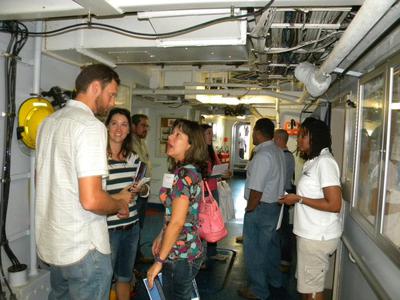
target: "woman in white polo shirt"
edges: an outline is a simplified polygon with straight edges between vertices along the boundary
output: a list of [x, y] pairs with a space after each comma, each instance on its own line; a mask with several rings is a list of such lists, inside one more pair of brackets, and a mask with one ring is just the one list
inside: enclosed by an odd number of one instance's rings
[[323, 293], [326, 274], [329, 266], [329, 255], [336, 250], [342, 231], [341, 214], [342, 196], [340, 184], [340, 172], [331, 150], [331, 136], [329, 128], [324, 122], [313, 118], [307, 118], [301, 125], [298, 141], [298, 147], [302, 158], [306, 159], [297, 187], [297, 194], [289, 194], [281, 198], [280, 202], [289, 205], [295, 204], [294, 227], [293, 231], [297, 237], [297, 290], [304, 295], [303, 299], [318, 300], [324, 299]]

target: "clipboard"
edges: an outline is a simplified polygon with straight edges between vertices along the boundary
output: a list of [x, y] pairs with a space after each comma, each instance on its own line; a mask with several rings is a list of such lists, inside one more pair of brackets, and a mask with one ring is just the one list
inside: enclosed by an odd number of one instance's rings
[[218, 164], [213, 166], [211, 174], [211, 176], [221, 176], [227, 172], [229, 167], [229, 163], [224, 163], [222, 164]]
[[[159, 273], [157, 277], [155, 278], [153, 288], [149, 289], [148, 282], [147, 278], [144, 278], [143, 281], [147, 291], [150, 300], [166, 300], [165, 296], [162, 289], [162, 273]], [[200, 297], [196, 281], [193, 278], [192, 285], [193, 286], [192, 291], [191, 300], [200, 300]]]
[[162, 289], [162, 275], [160, 272], [156, 278], [155, 277], [154, 283], [152, 288], [149, 287], [147, 278], [144, 278], [143, 281], [145, 286], [150, 300], [166, 300], [165, 296]]
[[283, 215], [284, 209], [285, 204], [282, 204], [281, 207], [279, 215], [278, 220], [276, 227], [276, 230], [279, 230], [282, 224]]
[[136, 176], [132, 179], [134, 179], [134, 183], [137, 182], [139, 182], [143, 177], [144, 179], [147, 169], [147, 165], [145, 163], [141, 162], [140, 163], [140, 164], [136, 173]]

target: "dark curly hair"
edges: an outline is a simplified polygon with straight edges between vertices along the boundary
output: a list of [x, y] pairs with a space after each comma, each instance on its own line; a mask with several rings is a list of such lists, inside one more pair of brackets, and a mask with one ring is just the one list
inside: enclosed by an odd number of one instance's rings
[[300, 134], [304, 136], [308, 134], [309, 136], [310, 149], [309, 153], [301, 153], [300, 155], [303, 159], [307, 160], [312, 159], [318, 156], [323, 148], [328, 148], [332, 154], [331, 144], [332, 144], [331, 140], [331, 136], [330, 129], [327, 124], [320, 120], [311, 117], [307, 117], [302, 123], [300, 129]]

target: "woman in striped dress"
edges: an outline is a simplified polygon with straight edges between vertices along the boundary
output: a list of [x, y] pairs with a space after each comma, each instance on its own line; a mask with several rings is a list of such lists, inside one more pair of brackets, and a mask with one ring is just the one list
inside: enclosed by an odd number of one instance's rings
[[[149, 192], [148, 186], [144, 184], [140, 190], [135, 184], [135, 179], [141, 163], [138, 156], [131, 151], [131, 137], [130, 130], [131, 126], [130, 113], [128, 110], [120, 108], [113, 108], [110, 112], [105, 123], [108, 131], [108, 159], [109, 175], [106, 181], [106, 191], [113, 196], [119, 194], [118, 198], [122, 197], [121, 193], [131, 193], [133, 199], [139, 194], [146, 197]], [[135, 200], [134, 199], [129, 206], [130, 216], [125, 219], [121, 219], [116, 215], [108, 215], [107, 220], [110, 237], [114, 275], [116, 282], [116, 291], [118, 300], [130, 299], [130, 283], [133, 277], [133, 272], [139, 236], [139, 230], [138, 217]]]

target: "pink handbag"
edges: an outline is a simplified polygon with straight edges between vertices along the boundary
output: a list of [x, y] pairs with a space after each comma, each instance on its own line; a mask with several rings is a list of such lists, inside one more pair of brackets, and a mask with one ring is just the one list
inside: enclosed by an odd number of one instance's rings
[[[208, 186], [207, 182], [203, 181], [201, 185], [202, 191], [202, 198], [199, 204], [199, 227], [198, 231], [201, 238], [211, 243], [219, 241], [225, 238], [228, 234], [221, 211]], [[204, 192], [204, 188], [207, 188], [208, 194], [205, 198]]]

